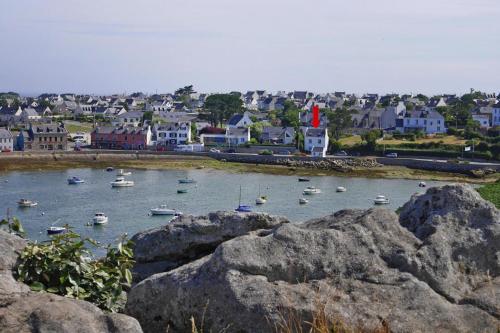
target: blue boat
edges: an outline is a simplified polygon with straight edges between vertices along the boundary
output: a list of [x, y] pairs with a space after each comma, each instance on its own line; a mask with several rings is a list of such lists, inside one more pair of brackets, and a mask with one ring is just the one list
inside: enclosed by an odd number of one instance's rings
[[62, 233], [66, 231], [66, 229], [67, 228], [61, 227], [52, 226], [47, 229], [47, 234], [51, 235], [58, 234]]
[[239, 204], [235, 211], [240, 212], [250, 212], [252, 211], [252, 207], [249, 205], [242, 205], [241, 202], [241, 185], [240, 187], [239, 200]]
[[74, 176], [75, 177], [68, 178], [68, 184], [73, 185], [80, 184], [84, 183], [84, 180], [78, 177]]

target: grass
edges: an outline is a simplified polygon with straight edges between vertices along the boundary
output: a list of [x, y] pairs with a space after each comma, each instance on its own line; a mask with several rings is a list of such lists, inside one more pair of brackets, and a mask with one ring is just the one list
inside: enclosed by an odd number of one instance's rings
[[77, 123], [79, 124], [73, 123], [67, 123], [66, 122], [65, 127], [69, 133], [86, 132], [90, 132], [92, 129], [92, 124], [90, 123]]
[[[466, 141], [462, 139], [455, 136], [446, 136], [442, 137], [432, 137], [416, 139], [415, 141], [404, 140], [398, 139], [384, 139], [377, 142], [379, 144], [388, 144], [395, 145], [407, 143], [415, 143], [417, 144], [435, 142], [442, 142], [443, 144], [460, 145], [464, 145]], [[352, 146], [356, 144], [363, 142], [361, 138], [358, 134], [353, 136], [346, 137], [339, 140], [342, 145], [348, 146]]]
[[483, 198], [493, 203], [496, 207], [500, 209], [500, 180], [499, 180], [494, 183], [483, 186], [482, 187], [478, 189], [478, 191]]

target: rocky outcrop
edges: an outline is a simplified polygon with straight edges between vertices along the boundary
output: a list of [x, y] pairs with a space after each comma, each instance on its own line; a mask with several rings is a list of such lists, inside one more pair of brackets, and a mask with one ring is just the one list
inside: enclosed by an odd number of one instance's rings
[[146, 332], [156, 332], [169, 328], [170, 332], [183, 332], [190, 329], [189, 319], [193, 316], [199, 321], [203, 318], [205, 330], [219, 331], [229, 327], [229, 331], [242, 332], [274, 332], [275, 324], [290, 317], [310, 321], [315, 312], [323, 309], [331, 318], [340, 318], [349, 325], [368, 329], [378, 327], [384, 322], [395, 332], [472, 332], [496, 332], [500, 324], [500, 222], [498, 209], [482, 200], [470, 186], [454, 185], [429, 190], [423, 195], [413, 197], [403, 208], [400, 216], [386, 209], [344, 210], [333, 215], [299, 224], [284, 224], [266, 232], [254, 232], [222, 242], [213, 253], [165, 273], [156, 274], [137, 284], [129, 293], [126, 312], [139, 320]]
[[138, 233], [131, 239], [134, 243], [134, 255], [136, 262], [133, 271], [135, 281], [139, 281], [153, 274], [168, 271], [212, 253], [219, 244], [230, 239], [247, 234], [252, 231], [259, 230], [271, 229], [281, 224], [290, 222], [286, 219], [281, 217], [275, 217], [261, 213], [239, 214], [232, 212], [218, 212], [198, 217], [190, 216], [182, 216], [165, 226]]
[[142, 330], [137, 320], [126, 315], [105, 313], [90, 303], [67, 298], [52, 294], [31, 292], [29, 287], [17, 281], [13, 276], [12, 270], [15, 266], [19, 253], [26, 245], [26, 241], [16, 236], [0, 231], [0, 332], [4, 333], [35, 332], [82, 332], [86, 333], [115, 332], [140, 333]]

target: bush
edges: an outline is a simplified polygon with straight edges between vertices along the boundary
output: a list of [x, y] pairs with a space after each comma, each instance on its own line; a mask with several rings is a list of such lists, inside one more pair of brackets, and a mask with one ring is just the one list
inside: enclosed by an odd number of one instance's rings
[[273, 152], [271, 150], [267, 150], [268, 149], [264, 150], [261, 150], [259, 153], [259, 155], [273, 155]]
[[18, 280], [29, 285], [33, 291], [45, 291], [72, 298], [88, 301], [104, 310], [114, 312], [119, 310], [123, 307], [125, 299], [125, 289], [130, 287], [132, 280], [132, 275], [130, 269], [133, 265], [132, 243], [124, 238], [118, 243], [117, 247], [108, 246], [106, 256], [97, 260], [91, 260], [91, 253], [86, 247], [87, 243], [96, 246], [96, 242], [70, 231], [63, 234], [54, 236], [49, 242], [40, 244], [31, 242], [21, 253], [21, 262], [17, 268]]

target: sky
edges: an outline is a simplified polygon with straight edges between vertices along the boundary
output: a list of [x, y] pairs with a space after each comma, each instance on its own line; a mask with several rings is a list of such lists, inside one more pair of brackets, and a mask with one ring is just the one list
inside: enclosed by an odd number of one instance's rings
[[0, 91], [16, 91], [29, 96], [45, 92], [99, 94], [143, 92], [156, 93], [172, 92], [179, 87], [192, 84], [199, 92], [223, 92], [261, 89], [273, 92], [277, 91], [306, 90], [318, 92], [346, 91], [356, 93], [465, 93], [471, 89], [500, 93], [500, 0], [494, 0], [257, 0], [84, 0], [0, 0]]

